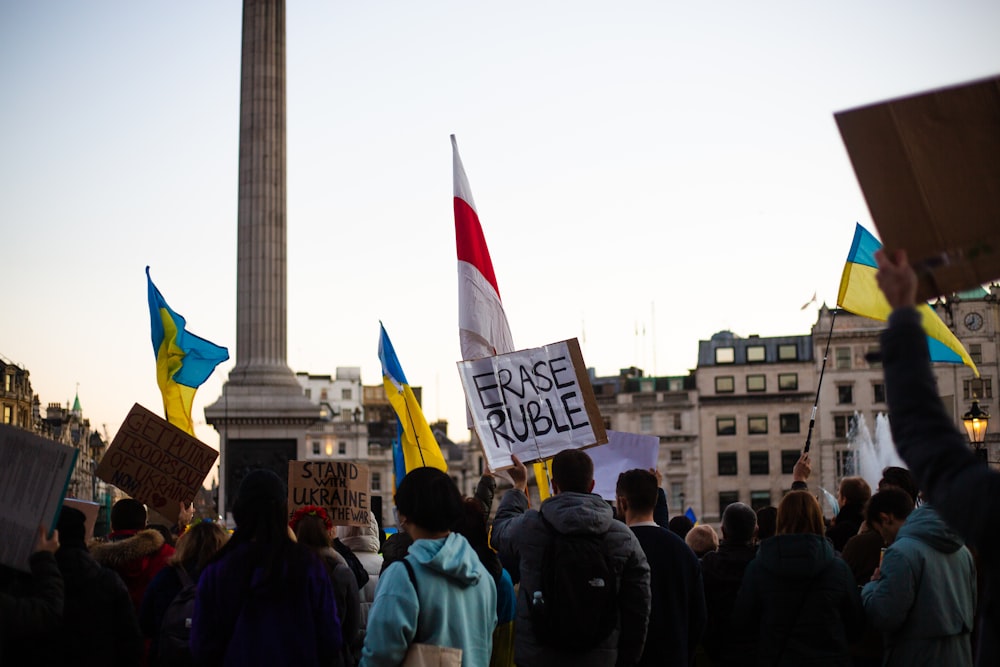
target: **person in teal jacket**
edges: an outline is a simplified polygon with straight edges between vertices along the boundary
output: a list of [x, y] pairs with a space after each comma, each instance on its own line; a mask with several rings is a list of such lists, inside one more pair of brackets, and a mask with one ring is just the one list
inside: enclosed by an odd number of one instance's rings
[[893, 666], [930, 665], [969, 666], [973, 664], [971, 638], [976, 600], [976, 575], [972, 555], [955, 532], [949, 528], [930, 505], [924, 504], [909, 513], [909, 497], [899, 489], [888, 489], [873, 496], [868, 506], [868, 521], [890, 545], [885, 552], [880, 567], [862, 590], [862, 598], [869, 622], [884, 633], [885, 652], [884, 665]]
[[395, 495], [400, 524], [414, 539], [406, 557], [388, 567], [380, 577], [370, 612], [360, 667], [395, 667], [402, 662], [411, 644], [416, 642], [462, 649], [462, 667], [486, 667], [490, 661], [493, 632], [497, 622], [497, 590], [493, 578], [482, 564], [479, 557], [463, 536], [451, 531], [462, 511], [462, 498], [449, 476], [433, 468], [416, 468], [404, 477]]

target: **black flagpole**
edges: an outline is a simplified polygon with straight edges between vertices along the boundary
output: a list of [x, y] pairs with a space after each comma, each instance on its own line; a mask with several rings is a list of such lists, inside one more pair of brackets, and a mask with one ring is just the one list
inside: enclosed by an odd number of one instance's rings
[[820, 395], [820, 391], [825, 371], [835, 321], [838, 309], [832, 310], [832, 317], [824, 354], [821, 371], [817, 385], [816, 398], [812, 409], [807, 436], [803, 452], [804, 454], [809, 452]]

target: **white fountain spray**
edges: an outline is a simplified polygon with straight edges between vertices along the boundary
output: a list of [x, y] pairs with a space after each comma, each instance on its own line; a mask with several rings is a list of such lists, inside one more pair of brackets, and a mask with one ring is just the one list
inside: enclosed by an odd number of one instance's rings
[[894, 445], [887, 415], [880, 413], [875, 418], [875, 437], [873, 438], [863, 415], [855, 411], [852, 426], [848, 436], [851, 455], [845, 474], [860, 476], [866, 480], [874, 493], [881, 478], [883, 469], [890, 466], [907, 467], [900, 457]]

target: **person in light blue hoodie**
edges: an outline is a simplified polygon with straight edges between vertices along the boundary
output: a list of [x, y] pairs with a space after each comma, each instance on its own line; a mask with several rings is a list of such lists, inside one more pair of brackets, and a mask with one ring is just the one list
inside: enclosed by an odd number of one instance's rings
[[862, 591], [862, 597], [868, 619], [873, 626], [884, 633], [885, 651], [883, 665], [892, 666], [934, 665], [969, 666], [973, 664], [971, 638], [976, 600], [976, 574], [972, 556], [959, 537], [929, 504], [924, 504], [911, 511], [909, 496], [901, 490], [889, 488], [872, 496], [867, 509], [867, 520], [889, 546], [878, 569]]
[[416, 642], [462, 649], [462, 667], [486, 667], [490, 661], [493, 632], [497, 622], [497, 591], [493, 578], [482, 564], [477, 554], [462, 535], [451, 531], [462, 511], [462, 497], [449, 476], [438, 470], [424, 467], [409, 472], [400, 483], [395, 498], [401, 526], [414, 540], [405, 559], [389, 566], [380, 576], [370, 612], [360, 667], [395, 667], [402, 663], [411, 644]]

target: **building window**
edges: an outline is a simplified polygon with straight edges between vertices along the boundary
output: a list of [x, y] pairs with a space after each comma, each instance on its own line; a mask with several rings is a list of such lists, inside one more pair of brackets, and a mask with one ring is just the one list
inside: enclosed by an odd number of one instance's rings
[[974, 399], [988, 399], [992, 398], [991, 378], [982, 378], [980, 379], [969, 379], [963, 380], [963, 399], [968, 401]]
[[640, 433], [651, 433], [653, 429], [653, 416], [650, 414], [641, 414], [640, 417]]
[[3, 408], [3, 424], [12, 424], [12, 406], [4, 405]]
[[381, 472], [371, 472], [371, 491], [381, 491]]
[[682, 430], [682, 417], [681, 413], [673, 413], [672, 418], [673, 430]]
[[873, 391], [873, 399], [875, 403], [884, 403], [886, 399], [885, 398], [885, 385], [882, 383], [875, 383], [872, 385]]
[[799, 450], [781, 450], [781, 466], [782, 474], [793, 474], [795, 465], [798, 461], [800, 457], [800, 453]]
[[312, 452], [314, 456], [321, 456], [321, 443], [318, 441], [312, 441]]
[[766, 390], [766, 376], [761, 374], [759, 375], [748, 375], [746, 379], [746, 390], [749, 392], [762, 392]]
[[766, 414], [759, 416], [748, 416], [748, 433], [752, 435], [755, 434], [766, 434], [768, 431], [768, 422]]
[[770, 491], [751, 491], [750, 497], [751, 499], [751, 508], [755, 511], [771, 505], [771, 495]]
[[853, 404], [853, 384], [841, 384], [837, 385], [838, 399], [838, 404]]
[[739, 491], [724, 491], [719, 493], [719, 516], [721, 517], [729, 505], [734, 503], [739, 502]]
[[715, 378], [715, 387], [716, 393], [733, 393], [735, 385], [733, 376], [719, 376]]
[[349, 387], [342, 390], [341, 395], [342, 400], [352, 400], [352, 391]]
[[757, 363], [766, 361], [766, 354], [764, 346], [748, 346], [746, 349], [747, 363]]
[[836, 477], [839, 479], [847, 476], [851, 476], [855, 475], [856, 467], [854, 464], [854, 452], [847, 450], [835, 451], [836, 457]]
[[731, 364], [735, 362], [734, 347], [720, 347], [715, 349], [715, 364]]
[[671, 449], [669, 453], [669, 460], [670, 464], [683, 464], [684, 460], [683, 454], [683, 450], [679, 449]]
[[347, 446], [346, 442], [339, 442], [338, 445], [338, 455], [339, 455], [343, 456], [347, 454]]
[[798, 380], [797, 373], [783, 373], [778, 375], [778, 387], [779, 391], [796, 391], [798, 388]]
[[320, 394], [320, 400], [323, 401], [327, 401], [328, 399], [328, 390], [324, 388], [325, 389], [321, 389]]
[[683, 482], [670, 482], [670, 502], [674, 509], [678, 511], [683, 511], [683, 507], [685, 496]]
[[718, 475], [723, 476], [734, 476], [738, 474], [737, 454], [734, 452], [719, 452], [717, 455], [718, 471]]
[[13, 376], [10, 374], [4, 374], [4, 392], [12, 392], [12, 384]]
[[800, 415], [797, 413], [784, 413], [779, 415], [779, 428], [781, 433], [800, 433]]
[[834, 434], [836, 438], [847, 438], [851, 433], [855, 424], [855, 417], [852, 415], [834, 415]]
[[717, 417], [717, 435], [722, 436], [730, 436], [736, 434], [736, 417]]
[[311, 395], [312, 393], [310, 388], [306, 388], [304, 391], [305, 398], [310, 399], [311, 399]]
[[851, 347], [837, 347], [835, 350], [835, 369], [851, 369]]
[[968, 352], [971, 359], [974, 363], [978, 364], [982, 364], [982, 348], [981, 344], [975, 343], [977, 344], [969, 344], [968, 348]]
[[765, 475], [769, 474], [769, 452], [765, 450], [761, 451], [749, 451], [750, 473], [752, 475]]
[[882, 368], [881, 351], [877, 345], [867, 348], [865, 357], [868, 363], [869, 368]]
[[674, 392], [683, 390], [683, 382], [679, 379], [670, 379], [668, 382], [668, 391]]
[[798, 347], [794, 344], [783, 344], [778, 346], [778, 357], [779, 361], [793, 361], [798, 359]]

